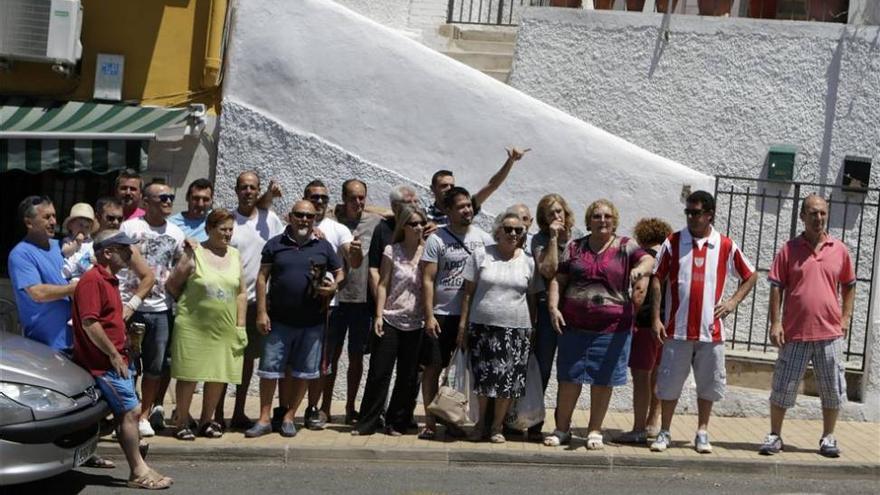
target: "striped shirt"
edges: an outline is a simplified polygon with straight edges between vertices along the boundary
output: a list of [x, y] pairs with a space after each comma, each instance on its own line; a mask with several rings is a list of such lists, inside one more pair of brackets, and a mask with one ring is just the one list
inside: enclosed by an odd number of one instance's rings
[[723, 325], [722, 320], [714, 318], [714, 307], [721, 301], [727, 276], [735, 272], [741, 280], [747, 280], [754, 272], [754, 268], [734, 242], [713, 228], [707, 238], [695, 239], [686, 228], [672, 234], [664, 241], [655, 264], [654, 273], [661, 281], [668, 279], [666, 290], [666, 328], [668, 337], [677, 340], [697, 340], [705, 342], [719, 342], [723, 340]]

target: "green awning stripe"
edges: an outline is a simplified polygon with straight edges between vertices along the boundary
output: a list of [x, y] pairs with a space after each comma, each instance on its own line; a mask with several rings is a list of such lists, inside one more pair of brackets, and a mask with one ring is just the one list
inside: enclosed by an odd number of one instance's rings
[[81, 132], [85, 131], [94, 132], [98, 131], [98, 127], [105, 124], [130, 107], [118, 106], [114, 106], [101, 114], [97, 115], [95, 119], [83, 125], [79, 128], [71, 129], [70, 132]]
[[126, 132], [122, 130], [128, 125], [153, 112], [148, 108], [141, 108], [128, 118], [108, 128], [104, 129], [103, 133], [104, 132]]
[[11, 128], [30, 114], [32, 108], [26, 107], [22, 107], [17, 110], [13, 112], [9, 118], [0, 119], [0, 130], [7, 130]]
[[42, 140], [36, 139], [25, 140], [25, 167], [28, 172], [40, 172], [42, 169]]
[[71, 102], [66, 105], [73, 105], [76, 110], [70, 118], [63, 122], [53, 127], [44, 130], [50, 132], [60, 132], [66, 130], [67, 128], [76, 124], [87, 115], [95, 108], [96, 104], [92, 103], [81, 103]]
[[94, 140], [92, 143], [92, 170], [97, 173], [104, 173], [109, 170], [108, 141], [104, 140]]
[[9, 160], [8, 153], [8, 141], [4, 139], [0, 139], [0, 173], [4, 172], [8, 170], [8, 164]]
[[146, 156], [145, 150], [142, 150], [142, 142], [131, 140], [125, 142], [125, 163], [126, 167], [132, 167], [130, 168], [140, 169], [142, 165], [141, 160], [142, 156]]
[[133, 130], [134, 133], [153, 133], [173, 122], [181, 120], [184, 113], [184, 111], [175, 112], [169, 111], [162, 115], [158, 115], [150, 122]]
[[67, 173], [74, 172], [76, 164], [75, 157], [75, 141], [69, 140], [62, 140], [58, 141], [59, 145], [59, 157], [58, 162], [60, 171]]
[[24, 131], [29, 131], [38, 129], [45, 125], [57, 117], [64, 108], [63, 106], [59, 107], [52, 108], [45, 112], [41, 117], [36, 120], [31, 124], [24, 129]]

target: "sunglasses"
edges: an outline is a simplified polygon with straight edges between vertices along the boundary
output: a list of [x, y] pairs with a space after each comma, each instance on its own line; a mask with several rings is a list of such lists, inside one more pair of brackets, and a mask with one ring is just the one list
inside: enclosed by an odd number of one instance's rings
[[173, 202], [175, 198], [174, 194], [167, 193], [165, 194], [158, 194], [153, 197], [157, 199], [161, 202]]
[[329, 196], [327, 195], [313, 194], [309, 196], [309, 200], [312, 202], [320, 202], [327, 203], [329, 200]]
[[414, 228], [418, 226], [424, 227], [428, 224], [427, 223], [426, 221], [410, 221], [412, 222], [407, 222], [406, 226], [407, 225]]
[[503, 225], [503, 229], [506, 234], [523, 235], [521, 234], [525, 231], [524, 227], [504, 226]]
[[124, 216], [106, 215], [106, 213], [103, 217], [106, 223], [107, 222], [121, 222], [124, 220]]
[[309, 212], [295, 211], [291, 213], [295, 218], [302, 219], [312, 219], [316, 217], [316, 213]]
[[702, 214], [707, 212], [707, 210], [701, 209], [690, 209], [686, 208], [683, 213], [687, 216], [698, 216]]

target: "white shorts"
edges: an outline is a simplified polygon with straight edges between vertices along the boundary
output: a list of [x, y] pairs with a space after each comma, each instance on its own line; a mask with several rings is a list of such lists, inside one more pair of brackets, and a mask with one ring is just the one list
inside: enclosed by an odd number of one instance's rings
[[708, 342], [677, 340], [666, 340], [663, 346], [660, 363], [657, 374], [656, 395], [661, 400], [679, 400], [685, 382], [692, 367], [694, 374], [698, 398], [715, 402], [722, 399], [726, 388], [726, 373], [723, 342]]

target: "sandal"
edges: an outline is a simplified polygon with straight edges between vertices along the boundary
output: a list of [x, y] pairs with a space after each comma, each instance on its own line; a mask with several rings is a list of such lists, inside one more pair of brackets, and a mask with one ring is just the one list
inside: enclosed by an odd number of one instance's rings
[[490, 443], [498, 444], [505, 443], [506, 439], [502, 432], [496, 432], [491, 435], [489, 439]]
[[571, 439], [571, 432], [563, 432], [558, 430], [554, 430], [550, 435], [544, 438], [544, 445], [547, 446], [555, 447], [563, 445], [567, 445]]
[[428, 427], [423, 427], [421, 431], [418, 433], [417, 438], [423, 440], [434, 440], [436, 437], [436, 431]]
[[109, 460], [104, 458], [97, 455], [93, 455], [93, 456], [86, 460], [83, 464], [84, 467], [96, 468], [105, 469], [111, 469], [115, 468], [115, 463]]
[[185, 426], [181, 428], [175, 433], [175, 437], [179, 440], [186, 441], [193, 441], [197, 438], [193, 433], [190, 428]]
[[213, 421], [203, 424], [199, 430], [199, 435], [203, 437], [210, 438], [219, 438], [223, 436], [223, 432], [222, 427], [219, 423]]
[[600, 432], [593, 431], [588, 434], [586, 440], [586, 446], [587, 450], [600, 450], [604, 449], [603, 436]]
[[128, 478], [127, 486], [131, 488], [135, 488], [152, 490], [167, 489], [173, 484], [173, 479], [162, 475], [151, 469], [145, 475], [135, 478]]

